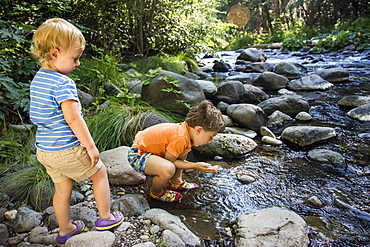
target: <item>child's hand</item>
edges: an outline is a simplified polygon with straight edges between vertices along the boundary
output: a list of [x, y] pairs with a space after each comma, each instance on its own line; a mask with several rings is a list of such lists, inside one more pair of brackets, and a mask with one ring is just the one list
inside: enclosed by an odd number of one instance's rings
[[214, 166], [211, 165], [211, 164], [203, 162], [199, 162], [195, 163], [198, 165], [198, 170], [202, 171], [203, 172], [216, 172], [218, 171], [218, 167]]
[[98, 162], [100, 158], [100, 154], [97, 148], [96, 147], [95, 145], [94, 147], [89, 150], [87, 150], [87, 154], [88, 154], [91, 160], [91, 167], [94, 167]]

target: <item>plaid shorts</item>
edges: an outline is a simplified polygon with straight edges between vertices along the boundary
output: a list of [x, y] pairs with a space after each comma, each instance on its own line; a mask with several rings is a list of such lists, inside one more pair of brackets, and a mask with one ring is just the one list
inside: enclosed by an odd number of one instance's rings
[[146, 163], [149, 157], [152, 153], [146, 153], [141, 156], [139, 156], [138, 151], [138, 149], [132, 147], [128, 152], [128, 159], [129, 163], [136, 171], [144, 173]]

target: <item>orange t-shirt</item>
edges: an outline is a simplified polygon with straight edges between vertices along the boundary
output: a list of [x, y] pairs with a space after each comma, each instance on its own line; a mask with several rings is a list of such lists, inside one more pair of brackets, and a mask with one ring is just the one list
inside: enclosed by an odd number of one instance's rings
[[177, 158], [186, 154], [191, 151], [191, 142], [189, 132], [189, 128], [190, 128], [186, 122], [180, 123], [163, 123], [152, 126], [141, 131], [136, 134], [134, 142], [133, 147], [138, 148], [140, 156], [148, 152], [152, 153], [161, 157], [165, 157], [166, 151], [167, 151], [171, 154]]

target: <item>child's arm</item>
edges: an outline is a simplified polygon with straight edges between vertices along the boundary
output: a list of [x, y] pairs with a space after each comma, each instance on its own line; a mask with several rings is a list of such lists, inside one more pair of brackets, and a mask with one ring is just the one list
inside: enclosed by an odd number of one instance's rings
[[98, 162], [100, 157], [98, 149], [97, 149], [89, 131], [85, 122], [80, 113], [79, 107], [77, 101], [73, 100], [67, 100], [62, 102], [61, 106], [66, 121], [76, 136], [84, 147], [86, 147], [87, 152], [92, 162], [90, 167], [93, 167]]
[[174, 156], [168, 152], [166, 152], [165, 158], [170, 161], [174, 163], [177, 168], [182, 169], [195, 169], [204, 172], [217, 172], [218, 170], [218, 168], [211, 165], [211, 164], [203, 162], [195, 162], [197, 163], [186, 161], [185, 158], [187, 156], [178, 157], [178, 158]]

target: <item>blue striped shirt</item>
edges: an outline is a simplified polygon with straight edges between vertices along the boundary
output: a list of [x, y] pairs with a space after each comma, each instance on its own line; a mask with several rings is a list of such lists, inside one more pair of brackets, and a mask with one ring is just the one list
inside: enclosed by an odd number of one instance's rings
[[78, 98], [76, 86], [73, 80], [67, 76], [54, 71], [44, 69], [40, 69], [36, 74], [30, 86], [30, 119], [37, 126], [36, 139], [36, 147], [45, 151], [56, 151], [71, 148], [81, 143], [74, 134], [65, 119], [61, 108], [61, 104], [63, 101], [72, 99], [78, 102], [80, 110], [82, 108]]

